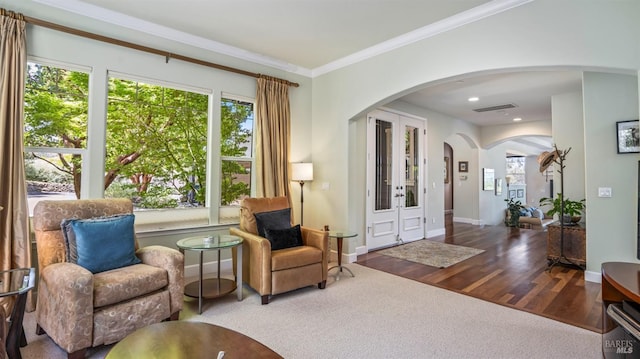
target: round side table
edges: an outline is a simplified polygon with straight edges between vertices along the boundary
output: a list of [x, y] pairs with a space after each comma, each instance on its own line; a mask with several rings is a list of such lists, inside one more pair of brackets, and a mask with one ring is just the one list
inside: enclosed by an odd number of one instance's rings
[[336, 238], [337, 244], [338, 261], [338, 265], [332, 267], [327, 271], [330, 271], [335, 268], [338, 268], [335, 278], [339, 281], [340, 275], [344, 269], [350, 273], [352, 277], [356, 277], [355, 276], [352, 271], [348, 268], [342, 265], [342, 258], [343, 238], [351, 238], [357, 236], [357, 233], [351, 232], [333, 231], [329, 231], [328, 238]]
[[[206, 236], [191, 237], [179, 240], [176, 245], [183, 254], [185, 250], [199, 252], [199, 280], [185, 285], [184, 293], [189, 297], [198, 298], [198, 313], [202, 314], [202, 302], [203, 298], [217, 298], [232, 292], [237, 289], [237, 297], [240, 302], [242, 298], [242, 238], [231, 235], [212, 235]], [[237, 247], [236, 273], [237, 273], [235, 280], [226, 279], [220, 277], [220, 251], [223, 249], [229, 249]], [[218, 250], [217, 269], [217, 278], [213, 278], [203, 279], [203, 252], [213, 250]]]

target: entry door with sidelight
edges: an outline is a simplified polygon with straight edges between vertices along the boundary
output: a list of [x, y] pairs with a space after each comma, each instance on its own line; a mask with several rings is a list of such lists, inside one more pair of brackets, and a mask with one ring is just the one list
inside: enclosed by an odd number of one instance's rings
[[369, 250], [424, 238], [425, 199], [424, 178], [424, 142], [425, 136], [424, 121], [383, 111], [374, 111], [368, 115], [367, 156], [367, 246]]

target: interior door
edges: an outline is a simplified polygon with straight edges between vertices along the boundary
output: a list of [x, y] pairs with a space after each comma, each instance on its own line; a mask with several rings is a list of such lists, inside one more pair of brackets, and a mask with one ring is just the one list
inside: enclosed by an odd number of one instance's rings
[[368, 117], [367, 190], [367, 248], [373, 249], [424, 238], [424, 221], [425, 215], [424, 196], [424, 144], [425, 134], [423, 121], [383, 111], [373, 111]]

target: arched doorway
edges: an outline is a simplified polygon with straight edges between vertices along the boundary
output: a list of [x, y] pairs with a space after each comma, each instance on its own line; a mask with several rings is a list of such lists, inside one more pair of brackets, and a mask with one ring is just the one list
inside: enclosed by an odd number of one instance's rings
[[445, 142], [443, 152], [444, 150], [444, 164], [445, 168], [444, 183], [444, 216], [445, 228], [447, 228], [453, 224], [453, 214], [454, 206], [453, 195], [454, 188], [453, 169], [454, 157], [453, 150], [452, 146]]

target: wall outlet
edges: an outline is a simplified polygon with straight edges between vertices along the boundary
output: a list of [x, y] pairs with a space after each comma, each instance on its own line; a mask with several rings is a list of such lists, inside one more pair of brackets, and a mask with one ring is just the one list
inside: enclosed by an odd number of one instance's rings
[[607, 198], [611, 198], [612, 196], [612, 189], [609, 187], [599, 187], [598, 190], [598, 197]]

